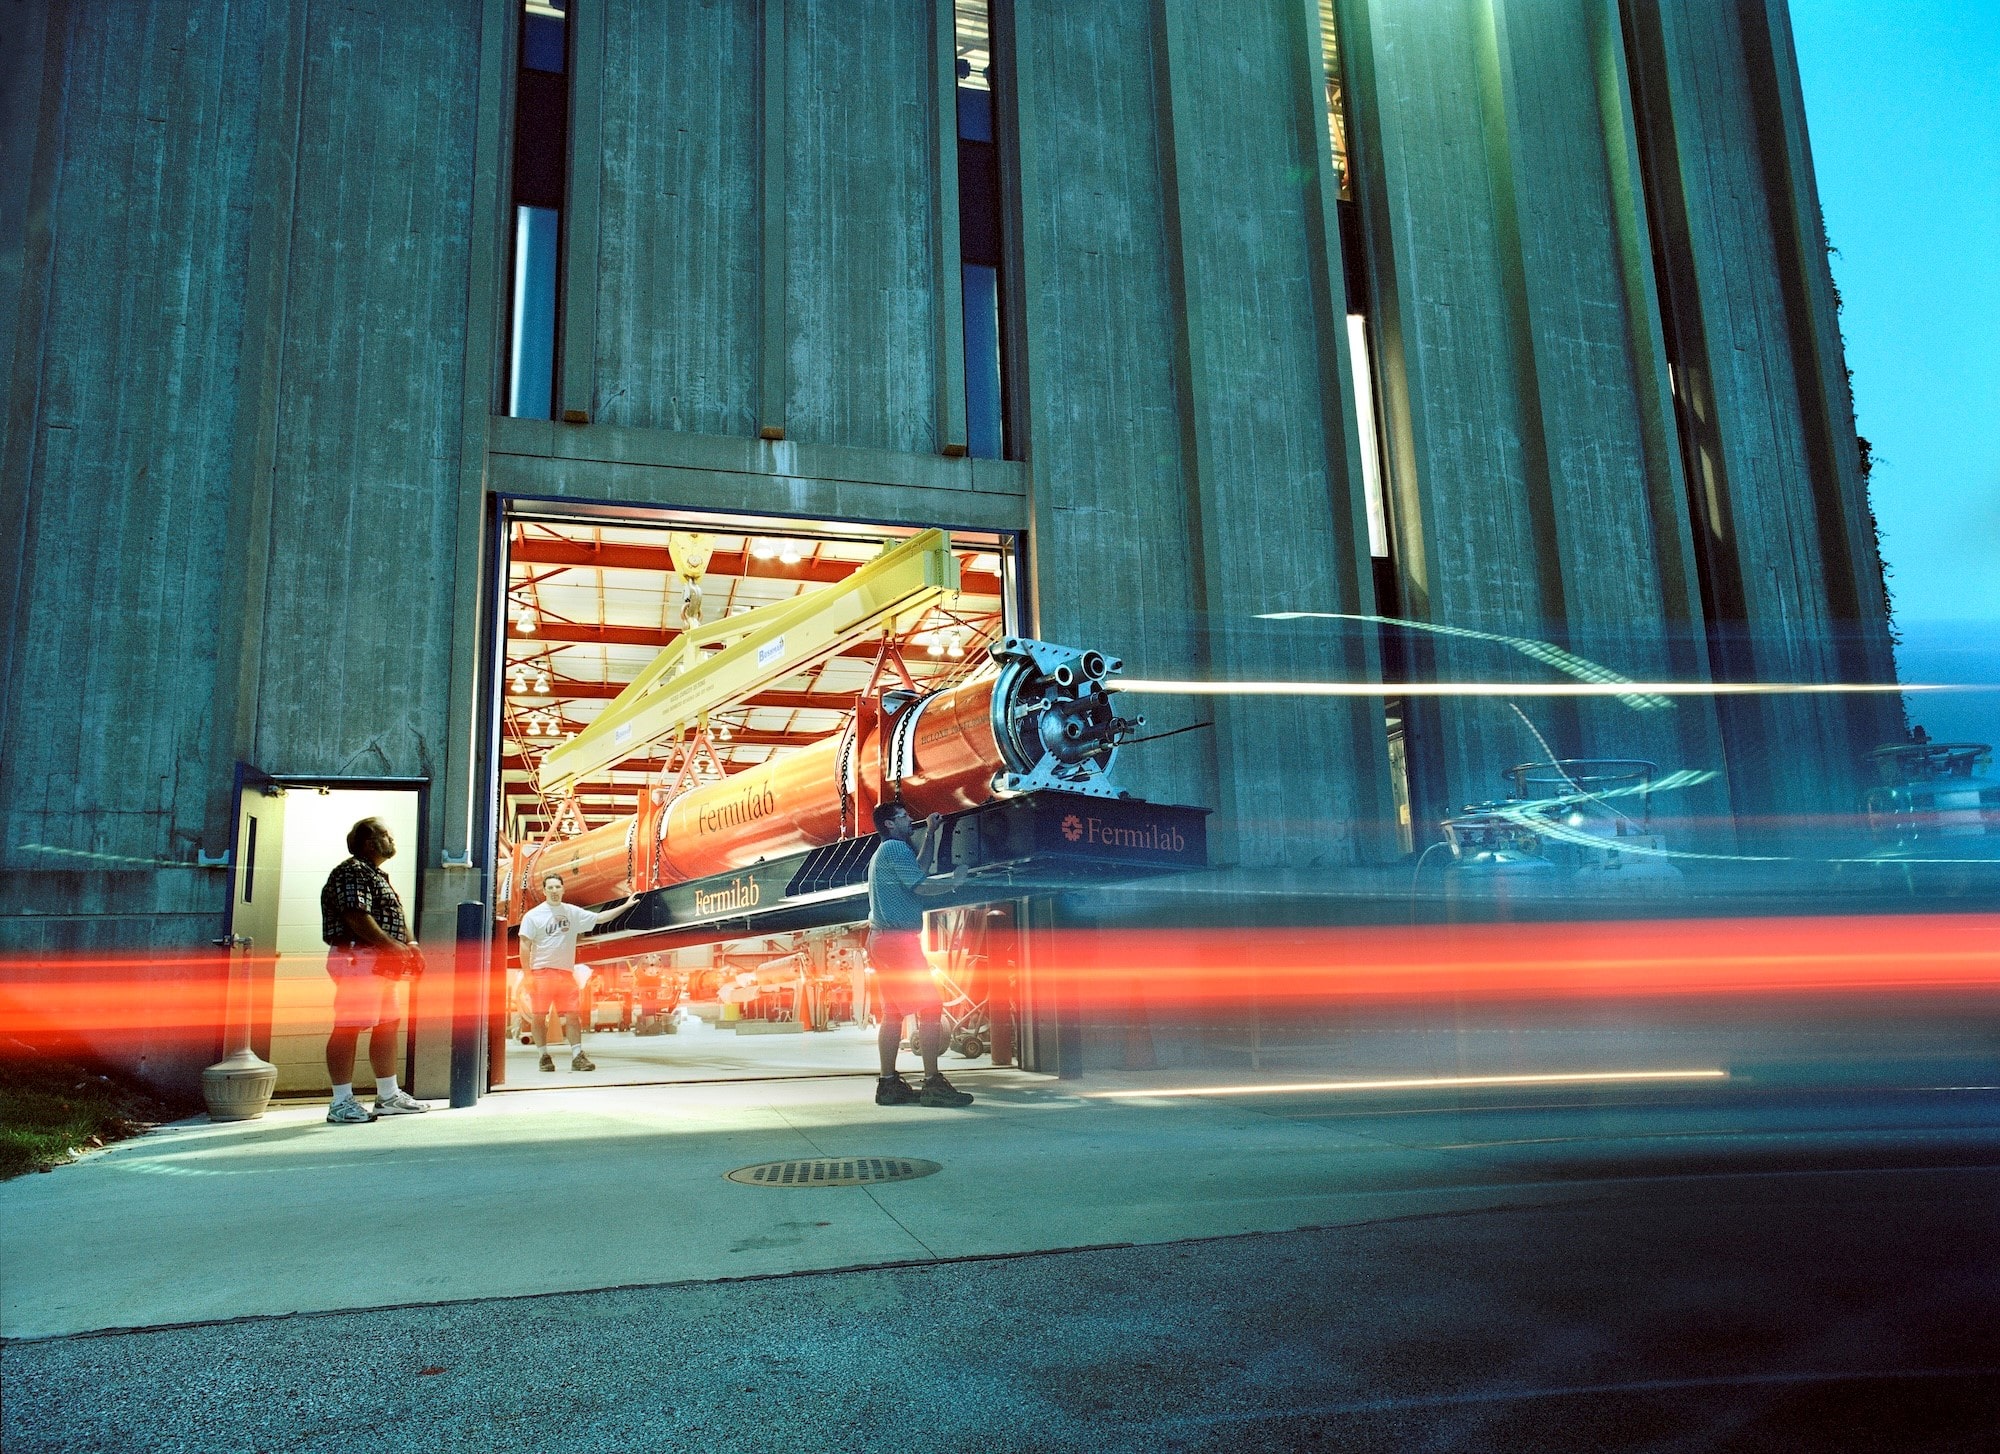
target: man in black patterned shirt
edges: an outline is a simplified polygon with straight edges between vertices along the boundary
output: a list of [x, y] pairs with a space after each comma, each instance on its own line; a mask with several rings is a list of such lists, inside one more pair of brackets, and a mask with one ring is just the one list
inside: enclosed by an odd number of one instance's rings
[[[355, 823], [345, 839], [351, 856], [334, 868], [321, 892], [323, 940], [329, 945], [327, 969], [335, 984], [334, 1023], [325, 1056], [334, 1095], [326, 1117], [329, 1124], [363, 1124], [384, 1115], [417, 1114], [429, 1109], [396, 1085], [395, 1063], [402, 1017], [399, 996], [402, 979], [422, 973], [423, 959], [409, 933], [401, 901], [380, 866], [396, 852], [393, 837], [380, 819], [368, 818]], [[369, 1056], [378, 1089], [373, 1112], [354, 1098], [352, 1080], [359, 1035], [365, 1028], [370, 1034]]]

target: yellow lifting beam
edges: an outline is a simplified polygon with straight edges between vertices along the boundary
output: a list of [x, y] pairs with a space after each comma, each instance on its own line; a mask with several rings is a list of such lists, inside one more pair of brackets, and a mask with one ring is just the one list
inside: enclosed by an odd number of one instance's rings
[[959, 591], [959, 566], [945, 531], [926, 530], [890, 547], [840, 583], [684, 631], [620, 693], [590, 725], [545, 755], [538, 771], [540, 790], [557, 793], [705, 720], [706, 716], [809, 668], [883, 628], [904, 630], [942, 599]]

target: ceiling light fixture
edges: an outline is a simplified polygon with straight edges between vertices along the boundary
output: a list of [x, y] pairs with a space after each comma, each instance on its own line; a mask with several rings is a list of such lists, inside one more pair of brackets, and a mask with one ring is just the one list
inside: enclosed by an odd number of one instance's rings
[[778, 553], [778, 548], [775, 543], [767, 539], [758, 539], [752, 543], [750, 553], [755, 559], [766, 560], [774, 558]]
[[798, 564], [802, 557], [797, 543], [786, 540], [779, 554], [780, 562], [787, 565], [793, 565]]

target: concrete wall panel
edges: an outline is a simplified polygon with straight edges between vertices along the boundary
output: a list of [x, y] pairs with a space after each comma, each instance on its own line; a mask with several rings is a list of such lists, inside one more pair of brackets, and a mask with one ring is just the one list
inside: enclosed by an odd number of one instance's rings
[[[1716, 616], [1718, 673], [1746, 680], [1819, 682], [1843, 680], [1853, 656], [1880, 657], [1887, 622], [1853, 620], [1841, 609], [1857, 568], [1844, 554], [1841, 526], [1821, 519], [1821, 505], [1859, 496], [1858, 484], [1829, 477], [1849, 456], [1819, 454], [1810, 423], [1835, 411], [1813, 366], [1797, 258], [1783, 244], [1794, 231], [1819, 237], [1819, 219], [1791, 216], [1788, 179], [1773, 174], [1770, 144], [1777, 121], [1777, 82], [1741, 7], [1661, 3], [1636, 6], [1641, 62], [1650, 72], [1653, 141], [1669, 236], [1680, 263], [1675, 279], [1683, 325], [1683, 400], [1694, 450], [1696, 528], [1706, 534]], [[1723, 714], [1731, 766], [1743, 802], [1776, 825], [1853, 798], [1861, 783], [1859, 755], [1882, 726], [1880, 712], [1824, 696], [1780, 696], [1732, 703]]]
[[[1035, 193], [1023, 200], [1033, 295], [1027, 300], [1033, 409], [1029, 445], [1036, 499], [1034, 548], [1041, 634], [1051, 639], [1091, 644], [1125, 660], [1130, 675], [1173, 675], [1199, 657], [1191, 531], [1173, 368], [1174, 311], [1153, 99], [1155, 84], [1149, 0], [1074, 6], [1054, 0], [1026, 0], [1017, 6], [1022, 151], [1033, 159]], [[1170, 801], [1209, 801], [1215, 772], [1205, 734], [1189, 733], [1121, 759], [1121, 775], [1137, 793]], [[1164, 704], [1153, 713], [1163, 727], [1197, 720], [1192, 708]]]
[[461, 375], [465, 346], [473, 92], [461, 79], [476, 72], [478, 31], [468, 8], [438, 1], [416, 6], [314, 7], [308, 31], [286, 316], [257, 752], [267, 771], [422, 776], [439, 771], [447, 706]]
[[[1542, 564], [1558, 550], [1547, 499], [1529, 359], [1519, 351], [1513, 224], [1493, 94], [1491, 16], [1482, 0], [1452, 3], [1356, 5], [1342, 8], [1349, 73], [1361, 115], [1362, 164], [1373, 260], [1387, 329], [1383, 366], [1394, 520], [1408, 616], [1443, 626], [1544, 639], [1564, 616], [1559, 578]], [[1420, 812], [1442, 812], [1495, 794], [1498, 768], [1541, 753], [1519, 719], [1499, 703], [1448, 701], [1412, 715], [1414, 745], [1438, 778]], [[1437, 636], [1417, 638], [1437, 678], [1474, 681], [1534, 678], [1540, 669], [1504, 647]]]
[[[490, 420], [492, 312], [505, 291], [483, 239], [503, 234], [509, 2], [71, 0], [14, 33], [30, 62], [0, 67], [7, 158], [31, 157], [18, 224], [0, 223], [0, 323], [15, 318], [5, 439], [5, 682], [0, 684], [0, 946], [52, 951], [189, 946], [215, 931], [227, 877], [189, 863], [219, 849], [232, 755], [295, 774], [429, 775], [477, 792], [480, 528], [491, 490], [1030, 528], [1038, 630], [1123, 655], [1132, 675], [1368, 679], [1374, 660], [1351, 634], [1255, 622], [1268, 609], [1368, 610], [1373, 593], [1355, 543], [1354, 465], [1309, 1], [1003, 0], [993, 8], [1010, 250], [1009, 386], [1018, 463], [942, 458], [954, 300], [936, 8], [881, 0], [606, 0], [580, 105], [581, 245], [570, 266], [563, 396], [590, 424]], [[1773, 0], [1339, 0], [1405, 613], [1441, 625], [1555, 640], [1632, 676], [1728, 673], [1825, 681], [1885, 656], [1860, 501], [1784, 21]], [[1137, 748], [1120, 771], [1140, 794], [1217, 806], [1216, 859], [1289, 892], [1356, 856], [1382, 771], [1375, 707], [1150, 698], [1151, 732], [1213, 719], [1214, 729]], [[1780, 815], [1841, 808], [1865, 713], [1812, 699], [1732, 709], [1724, 733], [1739, 802]], [[1413, 715], [1433, 791], [1419, 819], [1495, 792], [1497, 768], [1542, 750], [1502, 700]], [[1558, 752], [1631, 752], [1698, 767], [1715, 753], [1705, 713], [1529, 707]], [[1544, 679], [1546, 668], [1500, 645], [1436, 639], [1417, 667], [1454, 680]], [[1685, 470], [1664, 375], [1672, 348], [1690, 440]], [[458, 894], [423, 845], [434, 922]]]
[[787, 227], [788, 439], [929, 453], [936, 450], [933, 194], [936, 121], [929, 78], [932, 62], [931, 8], [898, 0], [789, 0], [787, 12]]
[[755, 435], [759, 357], [759, 251], [758, 90], [753, 73], [759, 54], [758, 6], [746, 0], [717, 4], [683, 0], [615, 0], [607, 14], [603, 115], [603, 163], [597, 260], [598, 301], [594, 421], [717, 435]]
[[[1224, 680], [1354, 679], [1361, 674], [1352, 630], [1335, 634], [1311, 621], [1260, 623], [1259, 612], [1356, 610], [1363, 600], [1350, 522], [1344, 443], [1328, 437], [1322, 394], [1341, 390], [1334, 337], [1318, 337], [1312, 237], [1321, 136], [1314, 107], [1306, 121], [1303, 12], [1281, 0], [1238, 7], [1227, 29], [1205, 25], [1200, 7], [1167, 2], [1157, 9], [1171, 72], [1162, 102], [1172, 115], [1173, 218], [1185, 328], [1184, 439], [1191, 441], [1197, 534], [1188, 547], [1202, 562], [1207, 664]], [[1353, 858], [1358, 784], [1373, 755], [1359, 740], [1384, 728], [1344, 703], [1290, 698], [1216, 704], [1223, 854], [1243, 865], [1305, 867]], [[1310, 762], [1317, 768], [1309, 791], [1287, 764]]]
[[[1493, 0], [1496, 86], [1518, 271], [1521, 341], [1540, 447], [1564, 615], [1547, 632], [1576, 653], [1641, 681], [1707, 676], [1678, 461], [1650, 450], [1643, 414], [1653, 379], [1655, 320], [1633, 316], [1638, 306], [1658, 310], [1656, 298], [1634, 299], [1620, 261], [1621, 219], [1603, 114], [1601, 45], [1617, 42], [1616, 31], [1593, 24], [1597, 0]], [[1612, 699], [1591, 699], [1567, 713], [1543, 713], [1561, 724], [1557, 750], [1581, 756], [1644, 757], [1665, 769], [1721, 767], [1713, 705], [1685, 698], [1664, 709], [1637, 711]]]
[[193, 860], [214, 763], [207, 761], [217, 622], [229, 543], [222, 538], [236, 407], [235, 378], [260, 25], [257, 13], [191, 4], [75, 4], [53, 15], [48, 41], [59, 49], [59, 93], [45, 98], [36, 183], [49, 248], [45, 270], [22, 280], [28, 303], [14, 356], [8, 491], [21, 524], [0, 792], [0, 851], [14, 870], [7, 899], [49, 911], [110, 912], [117, 895], [74, 905], [67, 877], [40, 878], [40, 870], [142, 869]]

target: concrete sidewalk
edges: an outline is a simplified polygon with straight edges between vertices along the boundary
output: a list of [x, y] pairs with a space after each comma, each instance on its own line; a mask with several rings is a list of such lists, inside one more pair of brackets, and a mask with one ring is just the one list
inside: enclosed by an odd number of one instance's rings
[[[295, 1311], [375, 1307], [1197, 1237], [1357, 1221], [1494, 1200], [1486, 1169], [1432, 1150], [1414, 1150], [1231, 1101], [1108, 1101], [1051, 1079], [998, 1070], [960, 1077], [980, 1098], [966, 1111], [874, 1107], [869, 1078], [547, 1091], [488, 1096], [475, 1107], [346, 1128], [325, 1125], [321, 1106], [283, 1107], [250, 1124], [177, 1123], [46, 1174], [0, 1185], [0, 1258], [6, 1265], [0, 1334], [14, 1339]], [[726, 1171], [759, 1162], [822, 1155], [897, 1155], [939, 1161], [944, 1171], [920, 1180], [858, 1188], [765, 1188], [726, 1181]]]
[[1821, 1141], [1817, 1157], [1847, 1170], [1585, 1182], [1559, 1207], [1513, 1205], [1315, 1230], [1001, 1259], [282, 1318], [0, 1344], [0, 1442], [10, 1454], [402, 1454], [852, 1454], [1016, 1454], [1237, 1454], [1244, 1450], [1338, 1449], [1345, 1454], [1553, 1454], [1861, 1450], [1948, 1454], [1991, 1448], [2000, 1420], [2000, 1267], [1994, 1262], [1995, 1172], [1893, 1168]]
[[[303, 1311], [395, 1306], [1278, 1231], [1579, 1199], [1609, 1158], [1620, 1176], [1673, 1173], [1677, 1158], [1751, 1156], [1758, 1165], [1785, 1166], [1830, 1134], [1851, 1149], [1877, 1142], [1904, 1149], [1992, 1122], [1983, 1096], [1890, 1097], [1874, 1108], [1875, 1127], [1756, 1093], [1744, 1084], [1402, 1092], [1369, 1098], [1309, 1094], [1157, 1099], [1188, 1075], [1111, 1073], [1077, 1083], [993, 1070], [960, 1077], [980, 1098], [966, 1111], [874, 1107], [870, 1078], [528, 1092], [488, 1096], [476, 1108], [334, 1128], [318, 1106], [285, 1107], [249, 1124], [177, 1123], [50, 1173], [0, 1184], [0, 1336], [27, 1338]], [[760, 1162], [819, 1155], [920, 1157], [944, 1166], [924, 1179], [865, 1187], [776, 1189], [726, 1181], [725, 1172]]]

